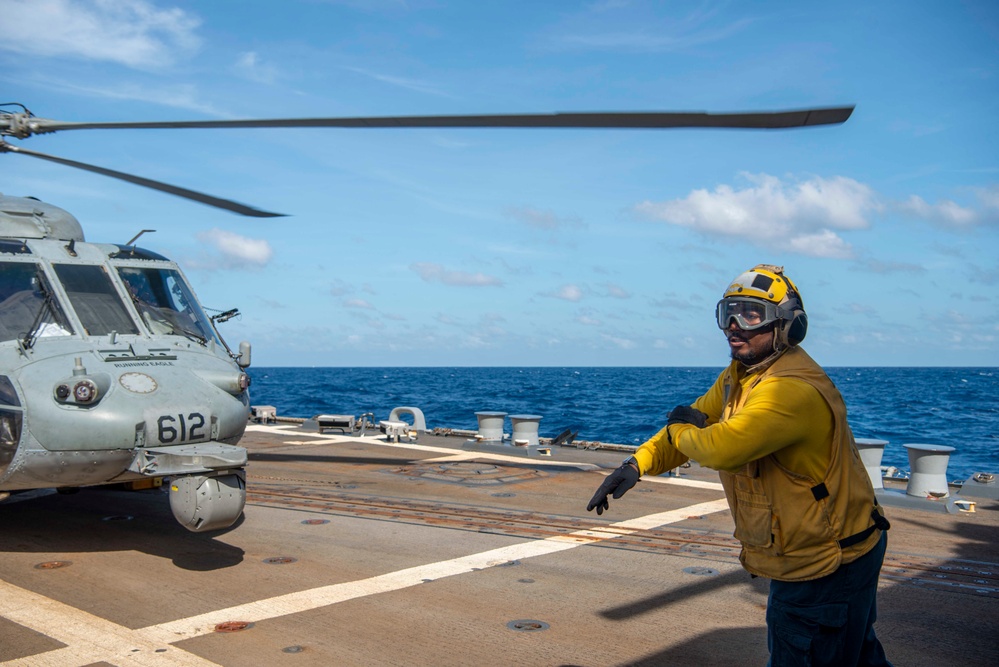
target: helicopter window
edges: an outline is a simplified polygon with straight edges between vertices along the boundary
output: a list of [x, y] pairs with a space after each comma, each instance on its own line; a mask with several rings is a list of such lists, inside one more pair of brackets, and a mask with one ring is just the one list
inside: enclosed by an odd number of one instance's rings
[[0, 410], [0, 471], [2, 471], [12, 459], [16, 448], [19, 443], [20, 439], [23, 416], [20, 411], [14, 411]]
[[86, 265], [56, 264], [54, 268], [84, 328], [89, 335], [103, 335], [115, 331], [121, 334], [138, 334], [138, 330], [115, 289], [108, 274], [102, 266]]
[[153, 251], [133, 246], [128, 246], [116, 245], [117, 251], [108, 255], [113, 259], [132, 259], [147, 260], [168, 261], [167, 258]]
[[6, 376], [0, 376], [0, 404], [11, 406], [19, 407], [20, 403], [15, 389], [9, 378]]
[[24, 242], [20, 241], [6, 240], [0, 240], [0, 253], [13, 254], [31, 254], [31, 251]]
[[32, 334], [38, 338], [72, 334], [72, 328], [54, 295], [45, 276], [38, 265], [32, 262], [0, 262], [0, 340], [13, 340]]
[[186, 283], [175, 269], [117, 267], [119, 275], [132, 294], [133, 302], [152, 334], [167, 335], [182, 335], [206, 341], [216, 338], [214, 330]]

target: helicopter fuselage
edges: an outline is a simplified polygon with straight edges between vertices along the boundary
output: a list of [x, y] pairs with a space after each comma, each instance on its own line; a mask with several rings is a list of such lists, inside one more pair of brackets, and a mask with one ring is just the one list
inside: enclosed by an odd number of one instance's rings
[[0, 196], [0, 493], [42, 488], [70, 488], [145, 480], [169, 480], [170, 504], [178, 521], [195, 532], [226, 527], [238, 519], [245, 501], [246, 450], [238, 446], [249, 416], [248, 344], [241, 345], [239, 356], [232, 353], [202, 309], [178, 265], [155, 253], [130, 246], [85, 242], [79, 224], [68, 213], [35, 200]]

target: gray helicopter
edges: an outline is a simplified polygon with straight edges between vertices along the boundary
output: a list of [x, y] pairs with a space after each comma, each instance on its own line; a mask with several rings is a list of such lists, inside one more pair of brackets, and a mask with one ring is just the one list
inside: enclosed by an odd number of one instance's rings
[[[167, 482], [173, 516], [189, 530], [199, 532], [229, 528], [244, 509], [247, 453], [239, 444], [250, 415], [249, 383], [250, 344], [242, 341], [233, 352], [215, 326], [239, 314], [236, 308], [208, 317], [179, 266], [164, 256], [133, 245], [142, 232], [125, 244], [86, 242], [80, 222], [67, 211], [34, 198], [0, 195], [0, 501], [20, 491], [52, 488], [67, 491], [89, 486], [126, 483], [142, 489]], [[392, 128], [572, 128], [615, 129], [715, 128], [776, 129], [837, 124], [847, 121], [854, 107], [742, 113], [662, 112], [617, 112], [458, 116], [424, 116], [144, 122], [61, 122], [34, 117], [22, 104], [0, 104], [0, 152], [34, 157], [105, 175], [243, 215], [265, 218], [282, 215], [143, 177], [29, 150], [9, 143], [8, 138], [23, 140], [35, 134], [86, 129], [274, 128], [289, 127]]]

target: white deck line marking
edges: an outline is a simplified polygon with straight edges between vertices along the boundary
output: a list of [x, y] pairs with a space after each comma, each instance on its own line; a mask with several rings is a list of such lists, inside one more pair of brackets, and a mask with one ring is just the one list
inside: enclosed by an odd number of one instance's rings
[[[683, 478], [664, 476], [648, 476], [642, 477], [641, 481], [662, 484], [673, 485], [722, 491], [724, 488], [720, 482], [713, 482], [705, 480], [699, 480]], [[613, 471], [606, 470], [601, 472], [605, 476], [611, 475]], [[569, 466], [574, 464], [565, 464]], [[587, 464], [578, 464], [582, 466]]]
[[[379, 439], [384, 436], [367, 437], [351, 436], [333, 436], [309, 432], [302, 432], [295, 435], [314, 439], [308, 440], [285, 441], [281, 444], [304, 446], [316, 446], [330, 444], [341, 444], [349, 442], [360, 442], [371, 445], [443, 454], [447, 458], [454, 457], [454, 460], [477, 459], [486, 459], [518, 463], [528, 462], [533, 465], [546, 466], [573, 466], [586, 470], [597, 469], [596, 465], [588, 463], [566, 461], [550, 458], [515, 456], [489, 452], [481, 452], [403, 442], [399, 443], [389, 442]], [[273, 431], [275, 427], [266, 427], [258, 425], [249, 425], [246, 429], [258, 431], [263, 430]], [[437, 459], [423, 462], [437, 461]]]
[[578, 545], [544, 540], [537, 540], [430, 564], [422, 565], [362, 580], [331, 585], [275, 597], [146, 628], [142, 632], [165, 641], [190, 638], [212, 632], [215, 624], [227, 620], [241, 620], [258, 621], [315, 609], [366, 596], [403, 589], [425, 582], [492, 567], [512, 561], [564, 551]]
[[86, 612], [0, 580], [0, 616], [67, 645], [67, 647], [2, 663], [5, 667], [66, 667], [70, 665], [88, 665], [114, 656], [132, 665], [155, 667], [210, 667], [216, 664], [182, 650], [167, 646], [170, 642], [159, 642], [134, 631]]
[[546, 555], [660, 526], [678, 522], [692, 517], [728, 509], [727, 501], [721, 499], [541, 540], [534, 540], [457, 558], [418, 566], [361, 580], [336, 584], [278, 596], [143, 628], [132, 630], [0, 580], [0, 616], [64, 643], [66, 647], [2, 663], [0, 667], [80, 667], [102, 661], [114, 665], [135, 665], [143, 667], [219, 667], [214, 663], [172, 646], [162, 653], [156, 653], [175, 642], [212, 633], [218, 623], [229, 621], [256, 622], [307, 611], [371, 595], [399, 590], [434, 580], [497, 566], [510, 561]]
[[719, 482], [714, 482], [703, 480], [698, 480], [680, 477], [653, 476], [643, 478], [643, 481], [672, 485], [723, 491], [723, 485]]
[[697, 516], [723, 511], [730, 509], [725, 498], [717, 500], [706, 502], [686, 507], [615, 523], [610, 527], [638, 530], [646, 530], [678, 522]]

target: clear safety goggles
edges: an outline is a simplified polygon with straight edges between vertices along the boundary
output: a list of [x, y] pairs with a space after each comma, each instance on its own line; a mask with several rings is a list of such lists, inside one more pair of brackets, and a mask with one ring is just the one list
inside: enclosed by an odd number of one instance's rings
[[718, 302], [716, 309], [717, 322], [720, 329], [728, 329], [733, 318], [739, 328], [745, 330], [753, 330], [761, 328], [783, 318], [785, 312], [777, 305], [756, 299], [744, 297], [727, 297]]

